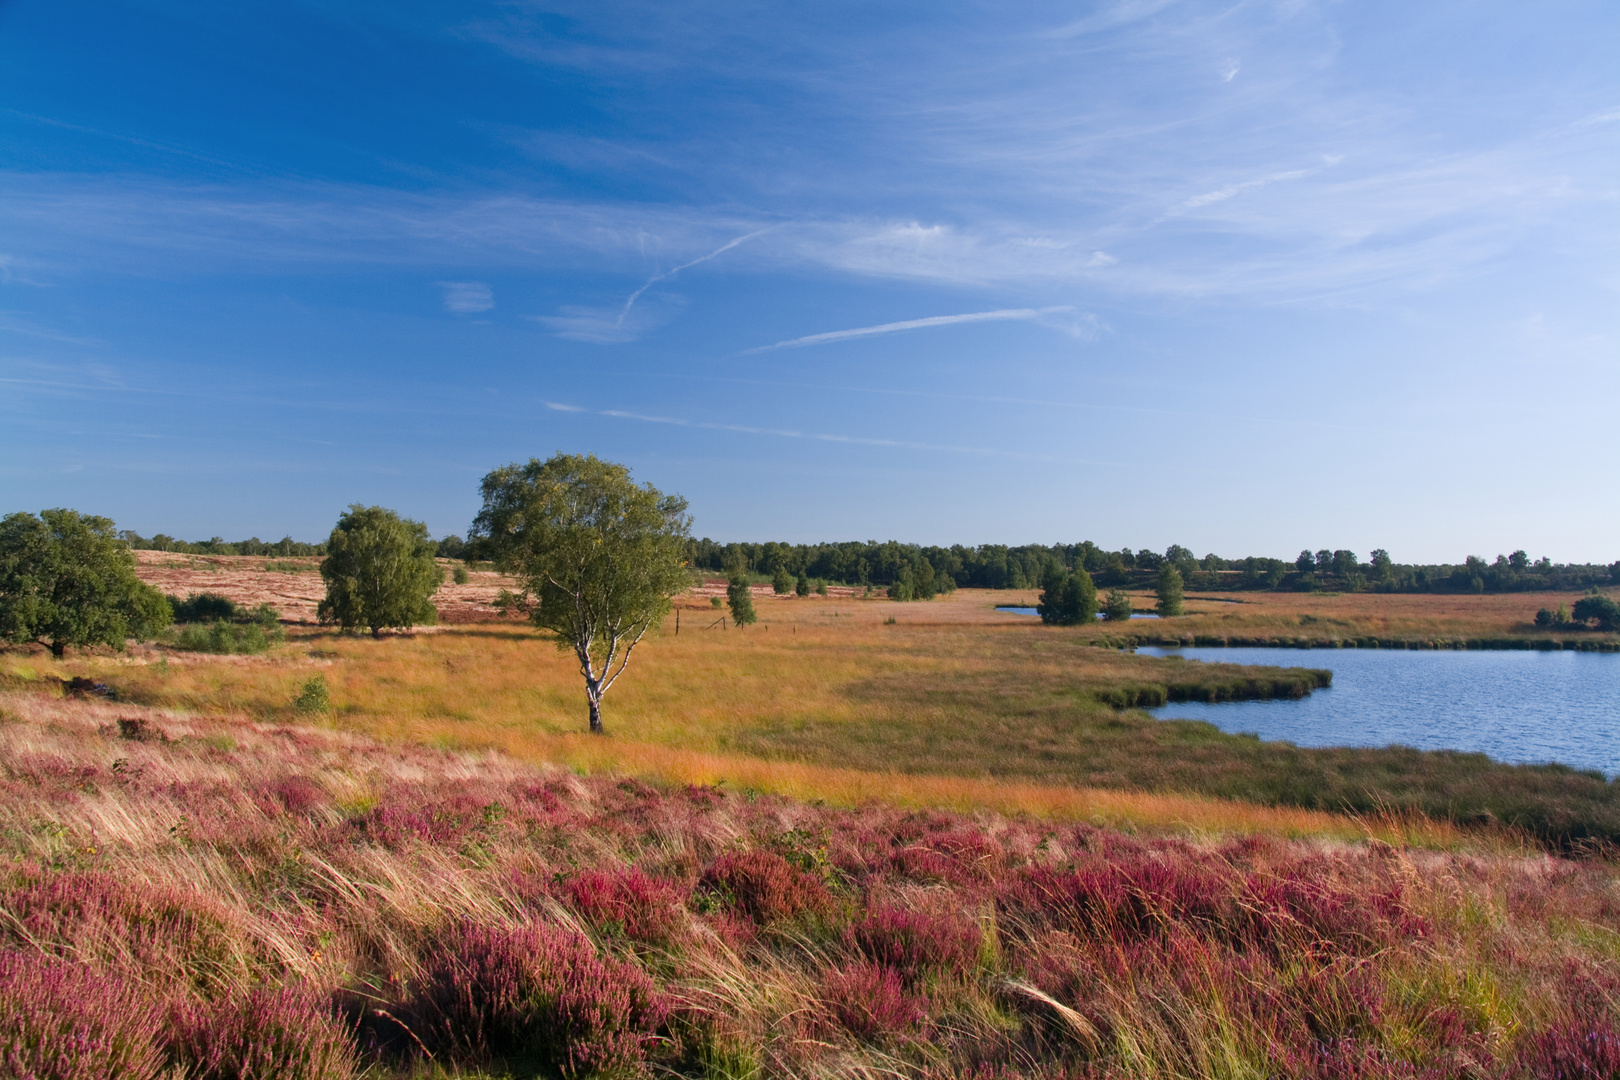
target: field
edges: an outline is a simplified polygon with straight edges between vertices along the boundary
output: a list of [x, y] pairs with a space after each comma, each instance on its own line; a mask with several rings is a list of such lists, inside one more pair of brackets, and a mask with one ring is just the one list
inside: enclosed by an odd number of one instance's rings
[[[1318, 684], [1314, 671], [1195, 664], [1131, 655], [1089, 643], [1110, 628], [1058, 629], [994, 608], [1034, 596], [966, 590], [932, 602], [905, 604], [846, 596], [786, 598], [756, 589], [760, 624], [737, 631], [712, 604], [719, 582], [682, 596], [676, 615], [638, 649], [630, 672], [606, 698], [607, 739], [585, 737], [582, 689], [572, 661], [521, 623], [461, 623], [371, 642], [312, 627], [291, 627], [292, 645], [259, 659], [186, 656], [148, 647], [120, 656], [77, 658], [57, 668], [40, 658], [0, 660], [0, 673], [82, 675], [111, 682], [123, 699], [156, 707], [242, 715], [265, 721], [298, 719], [291, 703], [304, 682], [319, 673], [330, 687], [335, 725], [386, 740], [465, 749], [497, 747], [522, 760], [632, 773], [675, 782], [719, 783], [850, 804], [878, 795], [920, 806], [1031, 812], [1099, 822], [1236, 821], [1287, 832], [1301, 810], [1381, 820], [1413, 813], [1466, 825], [1482, 821], [1512, 824], [1556, 845], [1620, 838], [1620, 802], [1611, 784], [1564, 769], [1500, 766], [1478, 755], [1389, 750], [1310, 750], [1223, 734], [1206, 723], [1155, 720], [1128, 707], [1171, 700], [1298, 695]], [[1337, 597], [1288, 594], [1241, 606], [1194, 598], [1187, 619], [1132, 622], [1133, 628], [1207, 627], [1239, 610], [1248, 627], [1312, 617], [1321, 625], [1381, 618], [1377, 631], [1415, 627], [1424, 634], [1505, 632], [1534, 596], [1465, 607], [1474, 597]], [[169, 591], [243, 588], [243, 601], [264, 594], [275, 575], [250, 565], [164, 581]], [[500, 583], [492, 577], [465, 587], [463, 605], [490, 599]]]
[[657, 784], [524, 764], [505, 756], [382, 745], [357, 734], [50, 696], [32, 688], [2, 695], [0, 810], [0, 1056], [9, 1075], [65, 1077], [252, 1077], [300, 1080], [436, 1076], [947, 1077], [1435, 1077], [1611, 1076], [1620, 1064], [1614, 993], [1620, 982], [1620, 892], [1610, 860], [1567, 861], [1474, 837], [1450, 851], [1332, 838], [1332, 820], [1296, 818], [1297, 839], [1185, 826], [1122, 830], [982, 812], [970, 815], [872, 804], [849, 810], [723, 788]]
[[[1096, 647], [1115, 627], [1057, 629], [994, 608], [1032, 596], [966, 591], [929, 603], [756, 594], [761, 623], [740, 631], [721, 616], [712, 581], [685, 593], [606, 700], [607, 737], [589, 737], [575, 664], [522, 623], [494, 618], [495, 575], [480, 575], [444, 597], [448, 618], [409, 634], [349, 637], [311, 623], [320, 588], [311, 561], [143, 558], [141, 573], [172, 594], [208, 591], [284, 609], [288, 642], [257, 656], [191, 654], [152, 644], [52, 659], [39, 647], [0, 651], [0, 1075], [222, 1080], [568, 1076], [1031, 1078], [1517, 1078], [1620, 1075], [1620, 880], [1604, 840], [1620, 836], [1612, 785], [1565, 769], [1496, 766], [1479, 756], [1391, 750], [1304, 750], [1149, 717], [1134, 704], [1310, 693], [1326, 672], [1179, 662]], [[1438, 598], [1293, 596], [1238, 606], [1194, 597], [1189, 618], [1137, 628], [1309, 626], [1454, 639], [1515, 633], [1523, 605]]]

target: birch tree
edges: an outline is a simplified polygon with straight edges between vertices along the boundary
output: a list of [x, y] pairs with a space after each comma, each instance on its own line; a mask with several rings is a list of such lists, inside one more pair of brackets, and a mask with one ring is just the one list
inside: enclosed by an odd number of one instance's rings
[[538, 629], [553, 636], [560, 650], [576, 655], [585, 685], [591, 732], [602, 733], [601, 699], [627, 667], [634, 647], [671, 610], [671, 598], [689, 583], [684, 561], [690, 526], [686, 500], [633, 482], [627, 468], [595, 457], [559, 454], [543, 462], [537, 459], [496, 469], [482, 480], [483, 506], [470, 532], [499, 568], [519, 580], [520, 592], [502, 591], [499, 605], [524, 612]]

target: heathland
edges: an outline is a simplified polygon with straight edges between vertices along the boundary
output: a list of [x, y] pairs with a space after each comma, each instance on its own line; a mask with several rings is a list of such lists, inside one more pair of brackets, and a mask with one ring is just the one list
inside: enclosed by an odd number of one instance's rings
[[1108, 648], [1125, 635], [1276, 640], [1326, 649], [1375, 640], [1448, 647], [1529, 636], [1538, 596], [1192, 595], [1181, 618], [1061, 629], [994, 609], [1035, 595], [965, 589], [926, 604], [869, 599], [853, 588], [799, 598], [757, 589], [759, 624], [736, 630], [713, 604], [725, 583], [700, 583], [643, 645], [606, 702], [607, 736], [588, 736], [577, 662], [490, 606], [502, 581], [480, 570], [440, 594], [441, 625], [371, 639], [316, 625], [313, 560], [142, 554], [141, 575], [170, 594], [223, 593], [244, 609], [278, 606], [284, 638], [256, 655], [217, 655], [161, 644], [71, 652], [60, 661], [38, 646], [0, 651], [0, 1069], [54, 1059], [39, 1075], [347, 1080], [355, 1076], [1032, 1077], [1515, 1077], [1613, 1075], [1619, 1067], [1620, 887], [1606, 841], [1620, 837], [1620, 804], [1601, 777], [1414, 750], [1303, 750], [1147, 716], [1139, 704], [1310, 693], [1326, 672], [1167, 661]]
[[[1056, 629], [994, 608], [1031, 595], [966, 589], [922, 605], [863, 598], [852, 588], [827, 597], [779, 597], [759, 588], [760, 624], [738, 631], [711, 605], [723, 583], [702, 585], [679, 598], [676, 614], [644, 642], [606, 705], [609, 738], [586, 738], [578, 664], [518, 621], [500, 621], [489, 605], [501, 582], [481, 572], [440, 600], [448, 625], [373, 642], [312, 625], [288, 626], [289, 644], [258, 658], [179, 655], [158, 647], [51, 663], [14, 654], [0, 668], [37, 677], [79, 675], [108, 683], [122, 699], [157, 707], [246, 715], [261, 721], [294, 720], [298, 688], [318, 673], [329, 688], [332, 724], [383, 739], [467, 749], [498, 747], [522, 759], [639, 774], [674, 782], [717, 782], [847, 803], [882, 794], [918, 805], [1034, 811], [1077, 819], [1117, 820], [1128, 803], [1142, 821], [1183, 814], [1178, 799], [1204, 798], [1234, 817], [1298, 810], [1364, 814], [1414, 812], [1447, 822], [1511, 824], [1557, 846], [1620, 838], [1620, 792], [1600, 777], [1555, 766], [1507, 766], [1478, 755], [1391, 749], [1308, 749], [1222, 733], [1206, 723], [1156, 720], [1134, 707], [1176, 700], [1300, 695], [1323, 683], [1325, 671], [1201, 664], [1138, 656], [1103, 646], [1127, 636], [1151, 640], [1278, 640], [1330, 647], [1366, 639], [1452, 645], [1536, 632], [1525, 616], [1541, 601], [1535, 594], [1473, 596], [1289, 593], [1190, 598], [1184, 618]], [[312, 618], [318, 577], [268, 569], [263, 559], [199, 559], [143, 553], [142, 572], [168, 591], [235, 590], [244, 605], [272, 597], [294, 616]], [[1615, 636], [1585, 632], [1580, 644], [1611, 643]]]

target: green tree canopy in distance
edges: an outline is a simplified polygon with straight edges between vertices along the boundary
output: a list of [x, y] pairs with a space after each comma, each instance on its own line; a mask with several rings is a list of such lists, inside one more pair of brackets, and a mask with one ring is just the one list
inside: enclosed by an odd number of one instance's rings
[[172, 611], [163, 595], [134, 576], [134, 560], [110, 519], [65, 509], [49, 509], [37, 515], [16, 512], [0, 520], [0, 640], [44, 643], [58, 660], [67, 648], [103, 644], [122, 650], [126, 638], [147, 639], [172, 622]]
[[347, 631], [365, 627], [376, 637], [384, 627], [401, 629], [437, 622], [437, 613], [430, 599], [442, 581], [442, 573], [434, 559], [436, 549], [423, 523], [402, 518], [392, 510], [354, 504], [340, 518], [329, 537], [320, 572], [326, 584], [326, 597], [319, 603], [318, 614], [322, 621], [336, 621]]
[[1037, 605], [1037, 612], [1045, 624], [1069, 626], [1089, 624], [1095, 617], [1097, 610], [1096, 588], [1090, 575], [1082, 567], [1073, 571], [1050, 577]]
[[601, 698], [627, 667], [633, 647], [670, 611], [671, 598], [689, 583], [684, 564], [690, 525], [686, 500], [634, 482], [627, 467], [587, 456], [558, 454], [543, 462], [537, 459], [496, 469], [481, 481], [483, 506], [469, 535], [480, 539], [498, 568], [517, 577], [522, 591], [501, 596], [503, 604], [526, 612], [536, 627], [553, 634], [560, 650], [575, 652], [585, 684], [591, 732], [601, 733]]

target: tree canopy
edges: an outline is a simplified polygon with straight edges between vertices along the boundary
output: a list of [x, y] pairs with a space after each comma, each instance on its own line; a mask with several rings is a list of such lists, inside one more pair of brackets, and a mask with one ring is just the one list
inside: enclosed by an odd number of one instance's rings
[[690, 583], [685, 567], [690, 524], [686, 500], [633, 482], [628, 468], [590, 456], [559, 454], [543, 462], [537, 459], [492, 470], [481, 482], [483, 505], [470, 532], [500, 569], [516, 577], [522, 588], [518, 594], [503, 594], [502, 603], [526, 612], [535, 626], [554, 635], [560, 650], [575, 652], [585, 684], [591, 732], [601, 732], [601, 698], [627, 667], [633, 646], [670, 611], [671, 597]]
[[366, 627], [376, 637], [383, 628], [404, 628], [437, 622], [437, 612], [429, 599], [442, 582], [442, 572], [434, 559], [435, 547], [423, 523], [406, 519], [383, 507], [354, 504], [340, 517], [326, 544], [327, 556], [320, 566], [327, 594], [317, 609], [321, 620], [338, 622], [345, 631]]
[[1037, 611], [1043, 622], [1049, 625], [1089, 625], [1095, 618], [1097, 611], [1097, 595], [1095, 586], [1089, 574], [1082, 568], [1074, 571], [1050, 576], [1037, 605]]
[[1183, 612], [1184, 585], [1182, 576], [1175, 566], [1167, 563], [1160, 571], [1157, 581], [1157, 612], [1162, 617], [1180, 616]]
[[171, 608], [162, 594], [135, 577], [133, 555], [118, 537], [112, 520], [65, 509], [50, 509], [39, 514], [15, 513], [0, 520], [0, 638], [16, 643], [35, 642], [46, 645], [57, 659], [63, 656], [66, 648], [103, 644], [122, 650], [126, 638], [147, 639], [172, 622]]

